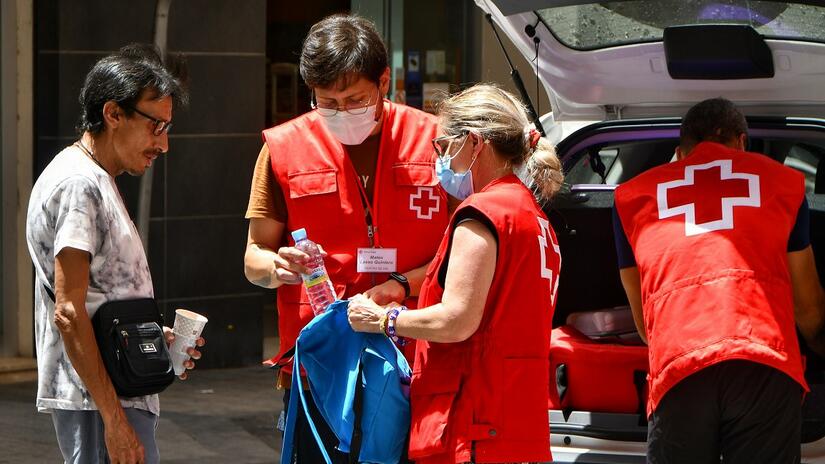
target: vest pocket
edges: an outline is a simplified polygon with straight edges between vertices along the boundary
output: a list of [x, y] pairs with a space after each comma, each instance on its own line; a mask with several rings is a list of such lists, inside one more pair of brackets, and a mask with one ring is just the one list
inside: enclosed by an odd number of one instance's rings
[[[396, 206], [390, 210], [386, 210], [393, 222], [414, 222], [439, 220], [447, 210], [446, 198], [438, 185], [438, 180], [435, 175], [433, 163], [420, 162], [416, 163], [395, 163], [392, 168], [395, 187], [393, 194], [396, 198], [391, 204]], [[430, 238], [422, 237], [423, 241], [436, 238], [432, 235]]]
[[459, 373], [452, 369], [431, 369], [422, 376], [420, 372], [413, 373], [410, 395], [412, 417], [411, 421], [409, 458], [415, 459], [446, 452], [449, 438], [447, 427], [449, 420], [457, 420], [452, 417], [452, 412], [460, 385]]
[[420, 162], [409, 162], [405, 163], [395, 163], [392, 167], [395, 183], [398, 186], [434, 186], [438, 184], [438, 180], [435, 176], [435, 167], [434, 163]]
[[335, 169], [330, 168], [319, 170], [290, 173], [288, 177], [289, 195], [291, 199], [295, 199], [313, 195], [318, 195], [338, 192], [337, 179], [337, 174]]

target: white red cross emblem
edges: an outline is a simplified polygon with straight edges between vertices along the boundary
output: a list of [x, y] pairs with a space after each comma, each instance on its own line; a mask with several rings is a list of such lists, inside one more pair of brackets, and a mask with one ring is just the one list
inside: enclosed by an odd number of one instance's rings
[[691, 236], [719, 230], [734, 229], [734, 207], [741, 206], [760, 207], [761, 203], [759, 175], [732, 172], [732, 160], [718, 160], [708, 163], [685, 167], [685, 178], [663, 183], [657, 185], [657, 196], [659, 220], [685, 214], [685, 235]]
[[540, 249], [541, 263], [540, 274], [542, 278], [548, 279], [551, 291], [551, 303], [555, 305], [556, 296], [559, 284], [559, 277], [558, 273], [554, 273], [553, 269], [561, 269], [561, 261], [560, 248], [554, 235], [550, 230], [550, 226], [549, 221], [541, 217], [537, 217], [541, 230], [542, 234], [538, 236], [538, 240]]
[[416, 213], [416, 217], [419, 219], [432, 219], [434, 213], [440, 211], [441, 201], [441, 197], [434, 193], [433, 187], [418, 187], [417, 191], [410, 195], [409, 208]]

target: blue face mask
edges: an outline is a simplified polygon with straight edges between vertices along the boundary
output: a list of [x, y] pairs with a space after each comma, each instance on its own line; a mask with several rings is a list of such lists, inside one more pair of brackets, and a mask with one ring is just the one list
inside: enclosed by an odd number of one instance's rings
[[435, 165], [435, 171], [441, 185], [448, 194], [460, 200], [464, 200], [473, 193], [473, 185], [471, 168], [477, 158], [474, 158], [467, 170], [461, 173], [455, 173], [450, 167], [453, 156], [443, 161], [441, 157], [437, 157]]

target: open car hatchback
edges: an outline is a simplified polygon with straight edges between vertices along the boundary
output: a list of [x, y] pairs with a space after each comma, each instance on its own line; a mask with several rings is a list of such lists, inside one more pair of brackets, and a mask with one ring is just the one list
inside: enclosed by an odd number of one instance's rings
[[[749, 151], [764, 154], [804, 174], [811, 219], [811, 240], [820, 277], [825, 276], [825, 1], [667, 0], [630, 0], [595, 3], [571, 0], [474, 0], [532, 64], [551, 101], [552, 112], [540, 117], [549, 140], [555, 143], [565, 171], [565, 186], [546, 211], [558, 236], [563, 261], [552, 343], [550, 421], [552, 454], [556, 463], [644, 463], [647, 427], [644, 412], [647, 348], [630, 334], [608, 330], [628, 302], [619, 278], [612, 226], [613, 193], [616, 186], [649, 169], [673, 160], [681, 118], [694, 103], [721, 95], [735, 102], [748, 119]], [[800, 340], [807, 358], [806, 377], [812, 389], [803, 402], [802, 463], [825, 463], [825, 361], [809, 352]], [[581, 334], [588, 328], [580, 315], [595, 311], [605, 316], [598, 333], [609, 340], [594, 340]]]

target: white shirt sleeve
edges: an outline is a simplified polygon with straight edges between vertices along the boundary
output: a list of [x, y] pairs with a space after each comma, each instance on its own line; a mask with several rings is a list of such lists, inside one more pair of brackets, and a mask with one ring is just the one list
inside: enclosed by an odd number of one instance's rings
[[63, 181], [54, 191], [48, 202], [48, 208], [54, 219], [55, 228], [54, 255], [55, 259], [63, 248], [69, 247], [85, 251], [94, 256], [98, 250], [103, 240], [103, 235], [108, 228], [106, 216], [102, 208], [102, 197], [99, 187], [91, 180], [82, 176], [73, 176]]

